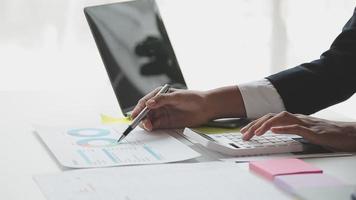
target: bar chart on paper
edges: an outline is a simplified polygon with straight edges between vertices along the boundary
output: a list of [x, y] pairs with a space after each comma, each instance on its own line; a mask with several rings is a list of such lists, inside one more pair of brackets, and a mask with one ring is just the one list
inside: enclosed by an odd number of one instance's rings
[[72, 128], [46, 127], [36, 127], [37, 132], [48, 148], [54, 155], [62, 166], [74, 168], [82, 168], [101, 167], [127, 165], [148, 164], [171, 162], [190, 159], [200, 155], [173, 137], [165, 133], [161, 132], [149, 133], [141, 129], [133, 131], [123, 142], [117, 143], [117, 140], [126, 126], [108, 127], [101, 127], [76, 127]]

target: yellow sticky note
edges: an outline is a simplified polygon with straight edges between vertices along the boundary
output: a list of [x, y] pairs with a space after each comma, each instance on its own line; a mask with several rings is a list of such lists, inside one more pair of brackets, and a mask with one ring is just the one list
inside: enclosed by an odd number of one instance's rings
[[129, 124], [131, 123], [131, 119], [128, 117], [114, 117], [102, 114], [101, 115], [101, 123], [104, 124], [118, 124], [116, 123], [125, 124]]

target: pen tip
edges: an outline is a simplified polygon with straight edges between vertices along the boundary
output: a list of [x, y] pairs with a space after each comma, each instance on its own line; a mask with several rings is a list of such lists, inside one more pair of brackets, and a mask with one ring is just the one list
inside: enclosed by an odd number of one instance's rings
[[130, 125], [124, 132], [118, 140], [117, 143], [118, 141], [118, 143], [128, 135], [133, 129]]
[[121, 136], [117, 141], [117, 143], [121, 143], [119, 142], [126, 136], [124, 134], [122, 135]]

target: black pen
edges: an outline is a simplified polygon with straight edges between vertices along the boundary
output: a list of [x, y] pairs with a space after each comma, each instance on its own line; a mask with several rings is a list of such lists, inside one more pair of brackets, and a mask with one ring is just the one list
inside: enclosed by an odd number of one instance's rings
[[[118, 143], [128, 135], [133, 129], [137, 127], [142, 120], [142, 119], [146, 117], [146, 116], [150, 110], [147, 106], [137, 115], [137, 116], [124, 132], [121, 137], [117, 140]], [[167, 93], [169, 90], [171, 85], [165, 84], [156, 95], [156, 96], [160, 94]]]

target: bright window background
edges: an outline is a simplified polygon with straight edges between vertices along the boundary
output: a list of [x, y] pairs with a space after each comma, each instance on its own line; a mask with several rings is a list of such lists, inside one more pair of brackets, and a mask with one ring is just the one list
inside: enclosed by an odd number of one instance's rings
[[[327, 50], [333, 40], [340, 32], [343, 26], [352, 14], [353, 10], [356, 5], [353, 0], [223, 0], [216, 1], [203, 0], [158, 0], [159, 6], [184, 75], [188, 84], [191, 89], [206, 89], [256, 80], [275, 72], [317, 59], [322, 52]], [[80, 92], [103, 93], [113, 93], [100, 57], [83, 14], [83, 6], [116, 2], [107, 0], [0, 0], [0, 90], [25, 90], [78, 91], [79, 96]], [[356, 118], [356, 98], [331, 108]]]

